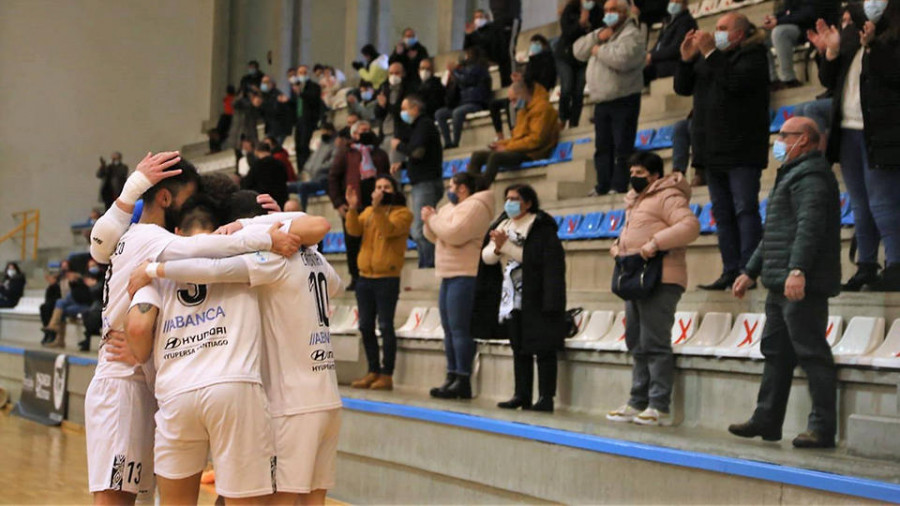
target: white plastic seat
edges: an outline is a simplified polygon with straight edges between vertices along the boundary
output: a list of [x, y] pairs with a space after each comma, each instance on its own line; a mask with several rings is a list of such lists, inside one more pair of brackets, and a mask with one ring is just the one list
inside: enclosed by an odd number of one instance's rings
[[426, 317], [428, 311], [428, 307], [417, 307], [412, 309], [404, 325], [397, 329], [396, 332], [397, 336], [402, 337], [410, 337], [414, 335]]
[[12, 308], [6, 308], [0, 309], [0, 314], [31, 315], [40, 315], [40, 307], [45, 300], [41, 297], [21, 297], [16, 306]]
[[862, 363], [862, 359], [866, 359], [867, 365], [883, 368], [900, 369], [900, 319], [894, 321], [882, 345], [869, 355], [861, 358], [860, 362]]
[[728, 313], [709, 312], [704, 315], [701, 323], [698, 329], [692, 338], [685, 344], [674, 346], [675, 353], [692, 355], [695, 354], [705, 354], [704, 351], [715, 347], [721, 343], [728, 334], [732, 327], [732, 315]]
[[706, 16], [714, 14], [718, 11], [718, 6], [719, 0], [702, 0], [701, 4], [700, 2], [699, 16]]
[[[826, 340], [832, 348], [841, 336], [843, 325], [843, 320], [841, 316], [829, 316], [826, 329]], [[764, 357], [761, 352], [761, 339], [758, 339], [754, 345], [750, 352], [749, 357], [755, 360], [762, 360]]]
[[727, 338], [717, 347], [710, 352], [717, 357], [748, 357], [754, 345], [760, 340], [766, 321], [765, 314], [747, 313], [739, 314], [731, 333]]
[[859, 357], [866, 355], [875, 350], [884, 340], [885, 320], [880, 317], [853, 317], [848, 324], [846, 331], [838, 344], [833, 348], [832, 352], [837, 363], [852, 365], [856, 363]]
[[675, 322], [672, 328], [672, 346], [682, 345], [689, 342], [695, 333], [698, 326], [699, 316], [699, 312], [675, 312]]
[[347, 311], [343, 319], [336, 321], [337, 325], [332, 326], [331, 333], [336, 334], [353, 334], [358, 330], [359, 320], [359, 312], [357, 306], [347, 307]]
[[440, 312], [438, 308], [433, 307], [428, 309], [424, 318], [416, 332], [409, 337], [425, 339], [443, 339], [444, 335], [443, 328], [441, 323]]
[[582, 331], [574, 337], [566, 340], [566, 347], [577, 349], [591, 349], [595, 343], [604, 337], [612, 326], [615, 315], [613, 311], [598, 310], [591, 313], [586, 325], [584, 325]]
[[626, 315], [625, 311], [620, 311], [616, 316], [612, 325], [604, 337], [593, 344], [592, 348], [597, 350], [606, 351], [627, 351], [627, 347], [625, 338], [626, 326]]

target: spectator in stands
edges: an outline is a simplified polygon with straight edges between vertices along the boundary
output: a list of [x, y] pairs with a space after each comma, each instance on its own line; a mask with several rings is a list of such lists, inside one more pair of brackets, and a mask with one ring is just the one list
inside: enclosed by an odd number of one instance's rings
[[353, 68], [357, 70], [362, 80], [366, 81], [372, 84], [373, 88], [378, 89], [388, 78], [388, 72], [389, 60], [387, 56], [379, 54], [375, 46], [371, 44], [367, 44], [361, 49], [361, 53], [364, 57], [364, 61], [356, 61], [352, 63]]
[[[900, 2], [894, 0], [886, 3], [870, 0], [864, 4], [867, 21], [861, 27], [854, 21], [841, 31], [819, 20], [815, 34], [809, 34], [814, 44], [824, 39], [827, 50], [819, 72], [822, 83], [835, 91], [833, 102], [831, 133], [828, 140], [827, 153], [830, 162], [840, 162], [842, 175], [850, 196], [858, 248], [857, 256], [858, 270], [843, 287], [846, 291], [858, 291], [864, 286], [873, 291], [900, 291], [900, 201], [896, 189], [900, 183], [900, 128], [896, 125], [900, 113], [900, 93], [896, 73], [900, 62]], [[877, 258], [880, 240], [884, 243], [886, 268], [879, 277]]]
[[445, 106], [447, 92], [441, 80], [434, 73], [434, 63], [432, 59], [426, 58], [420, 62], [418, 72], [420, 83], [417, 89], [416, 94], [420, 96], [426, 105], [425, 115], [433, 119], [437, 111]]
[[360, 198], [360, 205], [356, 211], [360, 211], [371, 204], [371, 197], [375, 187], [375, 179], [378, 175], [389, 174], [390, 166], [388, 155], [378, 145], [378, 136], [371, 131], [371, 125], [365, 121], [359, 121], [354, 125], [349, 145], [343, 154], [336, 154], [329, 175], [328, 193], [334, 207], [341, 216], [344, 228], [349, 272], [352, 278], [346, 289], [350, 291], [355, 290], [359, 272], [357, 264], [357, 257], [361, 243], [359, 239], [346, 234], [346, 215], [350, 208], [346, 199], [347, 187], [353, 187]]
[[608, 0], [604, 6], [604, 22], [606, 26], [578, 39], [573, 46], [575, 57], [588, 62], [587, 77], [592, 98], [597, 102], [594, 107], [595, 145], [594, 163], [597, 174], [597, 186], [592, 194], [603, 195], [610, 192], [625, 193], [628, 183], [627, 159], [634, 150], [643, 81], [642, 73], [646, 56], [646, 34], [635, 19], [630, 16], [630, 6], [627, 0]]
[[[523, 74], [517, 72], [513, 74], [513, 81], [522, 80], [529, 84], [539, 83], [549, 92], [556, 87], [556, 62], [550, 45], [546, 38], [538, 33], [531, 37], [529, 52], [529, 59]], [[498, 141], [504, 139], [502, 120], [502, 113], [506, 111], [510, 131], [513, 130], [514, 113], [509, 110], [514, 94], [510, 88], [507, 98], [495, 99], [491, 100], [489, 107], [492, 121]]]
[[241, 143], [239, 154], [240, 156], [237, 163], [236, 170], [237, 176], [240, 178], [246, 177], [249, 173], [251, 165], [256, 162], [255, 147], [255, 143], [248, 139], [244, 139]]
[[377, 105], [375, 98], [375, 90], [371, 83], [367, 81], [361, 81], [358, 88], [358, 92], [351, 92], [347, 94], [347, 98], [348, 108], [351, 113], [356, 115], [360, 119], [371, 122], [375, 120], [375, 109]]
[[13, 262], [9, 262], [6, 266], [0, 286], [0, 308], [12, 308], [16, 306], [23, 295], [26, 279], [17, 263]]
[[122, 156], [120, 152], [113, 152], [111, 156], [111, 161], [108, 165], [104, 158], [100, 156], [100, 166], [95, 177], [101, 179], [100, 200], [104, 202], [105, 208], [108, 210], [118, 197], [122, 190], [128, 175], [128, 166], [122, 163]]
[[294, 118], [292, 109], [287, 103], [288, 97], [279, 90], [271, 76], [266, 75], [262, 79], [260, 87], [260, 91], [263, 101], [262, 107], [261, 111], [264, 123], [264, 131], [267, 136], [272, 136], [281, 144], [286, 137], [290, 134], [293, 128]]
[[334, 108], [337, 100], [337, 93], [340, 91], [342, 83], [335, 74], [335, 71], [333, 67], [324, 67], [322, 71], [322, 76], [319, 78], [318, 83], [322, 90], [322, 100], [326, 108], [330, 109]]
[[429, 54], [427, 48], [419, 42], [415, 31], [411, 28], [406, 28], [403, 33], [403, 40], [396, 45], [394, 51], [389, 59], [389, 63], [400, 63], [404, 68], [404, 73], [405, 79], [413, 88], [422, 82], [418, 73], [422, 61], [429, 58]]
[[382, 149], [389, 153], [392, 164], [402, 161], [402, 156], [392, 148], [392, 139], [404, 137], [408, 130], [408, 125], [402, 121], [400, 117], [403, 100], [411, 93], [412, 84], [405, 80], [405, 73], [404, 66], [398, 62], [390, 64], [388, 81], [384, 83], [378, 92], [376, 99], [375, 115], [379, 125], [379, 129], [382, 140]]
[[[797, 79], [794, 69], [794, 47], [801, 43], [807, 30], [813, 28], [817, 19], [824, 18], [830, 22], [834, 22], [833, 15], [837, 13], [838, 2], [815, 0], [785, 0], [779, 3], [780, 9], [773, 15], [765, 15], [761, 27], [771, 33], [766, 40], [767, 47], [774, 47], [778, 63], [776, 76], [775, 60], [769, 52], [770, 77], [773, 82], [773, 90], [801, 87], [802, 83]], [[829, 12], [833, 6], [833, 12]]]
[[290, 191], [297, 193], [300, 199], [300, 209], [306, 213], [309, 197], [319, 192], [328, 190], [328, 176], [335, 157], [335, 142], [336, 134], [335, 127], [330, 123], [323, 123], [320, 136], [321, 142], [318, 149], [314, 151], [308, 160], [304, 169], [310, 177], [309, 181], [289, 183], [288, 187]]
[[497, 33], [497, 54], [492, 58], [499, 68], [502, 88], [512, 85], [512, 63], [515, 58], [515, 50], [521, 26], [522, 8], [522, 0], [490, 0], [489, 4], [493, 20], [493, 28]]
[[629, 160], [632, 190], [625, 196], [627, 226], [609, 250], [614, 258], [640, 254], [646, 260], [663, 253], [661, 282], [647, 298], [626, 301], [626, 345], [633, 358], [631, 397], [627, 403], [607, 414], [607, 419], [620, 422], [633, 422], [644, 425], [672, 425], [670, 406], [675, 364], [671, 341], [671, 330], [674, 324], [677, 305], [687, 286], [686, 247], [699, 237], [700, 223], [690, 207], [691, 188], [683, 173], [676, 172], [665, 177], [662, 158], [653, 152], [636, 152]]
[[584, 92], [586, 81], [586, 71], [587, 65], [574, 57], [573, 46], [575, 41], [603, 25], [603, 5], [593, 0], [569, 0], [560, 15], [560, 22], [561, 34], [556, 46], [556, 58], [560, 83], [560, 91], [559, 114], [563, 126], [578, 127], [583, 108]]
[[247, 94], [253, 91], [259, 91], [262, 79], [265, 75], [259, 68], [259, 63], [255, 60], [248, 61], [248, 72], [241, 79], [239, 86], [239, 94]]
[[463, 48], [468, 49], [471, 47], [479, 47], [483, 56], [491, 61], [495, 61], [499, 59], [497, 55], [503, 49], [500, 49], [501, 44], [496, 26], [492, 23], [488, 12], [483, 9], [476, 9], [473, 14], [473, 19], [471, 23], [467, 23], [465, 29], [466, 33]]
[[682, 61], [677, 68], [674, 83], [675, 92], [683, 96], [693, 95], [693, 116], [691, 122], [691, 134], [694, 164], [704, 169], [717, 226], [718, 242], [723, 264], [723, 272], [718, 280], [700, 288], [710, 290], [724, 290], [729, 288], [747, 263], [759, 242], [762, 228], [758, 200], [761, 172], [768, 164], [769, 126], [769, 92], [767, 84], [767, 51], [764, 44], [765, 32], [756, 29], [743, 14], [730, 13], [718, 18], [715, 35], [701, 31], [689, 32], [681, 47]]
[[281, 145], [275, 137], [272, 136], [268, 136], [262, 141], [270, 147], [273, 158], [281, 162], [284, 167], [287, 180], [288, 183], [294, 182], [298, 180], [298, 176], [294, 167], [290, 160], [290, 156], [286, 149]]
[[467, 173], [458, 173], [451, 178], [447, 194], [448, 202], [437, 211], [432, 207], [424, 207], [421, 211], [421, 217], [425, 224], [425, 236], [436, 245], [436, 276], [441, 279], [439, 298], [439, 308], [444, 335], [444, 342], [447, 365], [447, 378], [444, 384], [429, 391], [432, 397], [447, 399], [472, 399], [471, 377], [476, 345], [471, 329], [481, 241], [491, 222], [494, 212], [494, 197], [491, 191], [481, 191], [482, 187], [477, 177]]
[[[478, 309], [473, 326], [479, 339], [495, 336], [498, 320], [505, 330], [513, 351], [515, 392], [511, 399], [497, 405], [504, 409], [527, 409], [544, 412], [553, 412], [557, 378], [557, 351], [562, 350], [566, 332], [566, 273], [565, 254], [557, 233], [557, 225], [554, 218], [541, 210], [537, 194], [531, 186], [518, 184], [506, 188], [504, 211], [484, 239], [478, 276], [478, 293], [475, 303]], [[533, 406], [534, 358], [537, 358], [539, 398]]]
[[681, 58], [680, 47], [687, 33], [698, 28], [696, 20], [689, 11], [687, 0], [670, 0], [667, 7], [668, 17], [659, 33], [656, 45], [647, 53], [644, 71], [644, 80], [646, 86], [655, 79], [673, 76]]
[[784, 122], [773, 147], [774, 158], [781, 163], [775, 185], [770, 194], [764, 236], [746, 269], [733, 286], [733, 294], [741, 299], [758, 276], [769, 291], [765, 306], [766, 320], [760, 347], [765, 363], [755, 412], [748, 422], [731, 425], [728, 430], [734, 435], [751, 438], [757, 436], [769, 441], [780, 440], [794, 369], [798, 363], [806, 374], [813, 407], [808, 422], [808, 430], [795, 438], [792, 444], [798, 448], [832, 448], [836, 432], [836, 370], [830, 346], [827, 341], [828, 299], [840, 293], [841, 252], [839, 188], [830, 164], [818, 149], [820, 142], [818, 129], [812, 119], [795, 117]]
[[[459, 103], [455, 108], [445, 107], [436, 112], [435, 117], [444, 139], [444, 148], [449, 149], [458, 148], [466, 115], [486, 109], [491, 97], [491, 78], [487, 66], [482, 57], [481, 49], [475, 47], [471, 47], [465, 50], [465, 57], [459, 64], [449, 63], [447, 68], [451, 75], [449, 85], [457, 90], [459, 97]], [[452, 118], [453, 124], [453, 135], [451, 135], [448, 122]]]
[[292, 92], [289, 101], [291, 109], [295, 112], [296, 121], [295, 138], [295, 153], [298, 166], [303, 166], [310, 155], [309, 143], [313, 133], [318, 128], [323, 116], [322, 90], [320, 86], [309, 79], [309, 69], [305, 64], [297, 67], [296, 83], [292, 87]]
[[392, 139], [391, 148], [406, 157], [405, 161], [392, 164], [391, 171], [396, 178], [402, 168], [406, 168], [411, 188], [413, 220], [412, 237], [417, 245], [419, 268], [435, 268], [435, 246], [425, 238], [423, 221], [421, 217], [421, 210], [425, 207], [435, 207], [440, 201], [444, 192], [443, 178], [443, 152], [440, 140], [440, 135], [432, 119], [424, 113], [425, 104], [419, 95], [410, 95], [402, 102], [401, 119], [407, 126], [401, 137]]
[[240, 184], [242, 189], [255, 191], [260, 194], [269, 194], [279, 206], [283, 207], [288, 197], [286, 171], [283, 164], [272, 156], [272, 151], [268, 144], [260, 142], [256, 145], [255, 152], [256, 160], [250, 167], [249, 173], [241, 179]]
[[96, 335], [101, 335], [102, 329], [102, 304], [105, 270], [92, 259], [88, 263], [89, 267], [84, 276], [84, 281], [90, 292], [92, 300], [90, 307], [85, 311], [81, 313], [82, 322], [84, 327], [84, 339], [77, 344], [80, 351], [85, 352], [90, 351], [90, 344], [91, 336]]
[[[42, 324], [42, 328], [46, 328], [49, 323], [57, 301], [68, 293], [68, 283], [65, 277], [65, 272], [68, 268], [68, 261], [63, 261], [58, 272], [48, 272], [45, 276], [45, 280], [47, 284], [45, 291], [45, 298], [39, 309], [40, 316]], [[41, 344], [45, 344], [53, 340], [54, 335], [47, 332], [43, 332], [43, 337]]]
[[636, 16], [639, 22], [649, 28], [658, 23], [661, 23], [666, 18], [668, 1], [666, 0], [634, 0], [633, 3], [632, 13]]
[[[413, 217], [399, 184], [390, 175], [380, 175], [375, 178], [375, 189], [371, 196], [371, 204], [360, 213], [358, 209], [361, 203], [356, 188], [349, 186], [345, 195], [349, 210], [346, 216], [347, 234], [362, 240], [358, 256], [359, 277], [357, 281], [356, 294], [359, 312], [359, 329], [362, 337], [369, 369], [365, 376], [351, 383], [351, 387], [376, 390], [391, 390], [396, 354], [395, 314], [400, 292], [400, 277], [404, 264], [408, 238]], [[378, 338], [375, 333], [376, 315], [383, 342], [383, 359], [379, 357]]]
[[[234, 127], [230, 139], [230, 145], [234, 146], [236, 150], [243, 145], [243, 140], [248, 140], [255, 144], [258, 140], [258, 132], [257, 125], [260, 119], [263, 100], [259, 92], [250, 92], [247, 94], [239, 94], [234, 103], [235, 114]], [[240, 159], [240, 153], [236, 151], [236, 158]]]
[[524, 81], [515, 81], [511, 89], [519, 110], [516, 126], [509, 139], [495, 142], [489, 145], [490, 151], [477, 151], [473, 153], [467, 170], [474, 174], [481, 174], [481, 166], [485, 166], [484, 179], [487, 186], [491, 185], [501, 167], [516, 168], [524, 162], [548, 158], [556, 147], [560, 134], [560, 128], [557, 111], [550, 105], [548, 91], [539, 83], [528, 84]]
[[215, 153], [221, 151], [223, 141], [228, 139], [234, 112], [233, 104], [235, 97], [235, 90], [233, 85], [228, 85], [226, 89], [226, 93], [223, 99], [223, 110], [218, 119], [217, 126], [209, 132], [209, 143], [210, 153]]
[[93, 298], [90, 289], [86, 284], [81, 273], [73, 270], [67, 270], [66, 274], [69, 290], [67, 295], [57, 301], [49, 322], [42, 330], [47, 334], [52, 335], [52, 339], [42, 345], [48, 347], [54, 347], [65, 348], [66, 327], [67, 319], [75, 317], [90, 309]]

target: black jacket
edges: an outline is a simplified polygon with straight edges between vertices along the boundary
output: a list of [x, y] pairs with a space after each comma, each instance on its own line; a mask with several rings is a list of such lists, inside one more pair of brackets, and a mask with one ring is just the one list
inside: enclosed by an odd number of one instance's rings
[[599, 1], [590, 12], [589, 16], [590, 24], [590, 28], [586, 29], [579, 24], [582, 7], [580, 2], [567, 4], [560, 17], [560, 22], [561, 34], [557, 43], [555, 53], [557, 58], [567, 64], [577, 67], [586, 66], [587, 62], [581, 62], [576, 59], [573, 54], [573, 44], [581, 37], [603, 25], [603, 6]]
[[552, 51], [544, 51], [538, 54], [530, 56], [524, 72], [523, 77], [526, 83], [532, 84], [536, 82], [540, 84], [550, 93], [556, 85], [557, 77], [556, 61]]
[[289, 102], [282, 103], [278, 101], [278, 97], [283, 94], [277, 87], [263, 94], [263, 103], [261, 108], [264, 121], [265, 131], [265, 135], [282, 136], [287, 136], [291, 134], [295, 121], [295, 109], [296, 105]]
[[638, 20], [641, 23], [650, 26], [663, 21], [668, 15], [667, 10], [668, 0], [635, 0], [634, 5], [640, 9], [640, 14]]
[[402, 108], [402, 102], [410, 93], [412, 85], [405, 81], [401, 82], [398, 97], [395, 102], [391, 102], [391, 84], [386, 80], [376, 93], [376, 95], [383, 94], [387, 97], [388, 101], [386, 107], [382, 107], [376, 103], [375, 110], [375, 117], [379, 124], [383, 123], [389, 114], [393, 120], [394, 126], [394, 137], [401, 138], [408, 131], [408, 126], [401, 120], [400, 115]]
[[495, 23], [491, 22], [476, 30], [469, 34], [465, 35], [463, 48], [464, 50], [474, 46], [480, 47], [485, 58], [496, 63], [509, 48], [504, 48], [502, 33], [502, 27]]
[[259, 71], [254, 75], [246, 74], [241, 78], [238, 91], [246, 94], [248, 92], [254, 87], [258, 89], [260, 87], [262, 78], [266, 75], [263, 71]]
[[685, 8], [673, 18], [667, 20], [660, 32], [657, 42], [650, 51], [652, 61], [651, 65], [656, 68], [656, 77], [666, 77], [673, 76], [681, 59], [680, 47], [687, 33], [698, 28], [698, 24], [689, 11]]
[[438, 77], [433, 76], [419, 85], [416, 93], [422, 98], [426, 105], [427, 115], [433, 118], [436, 111], [446, 105], [446, 90], [441, 81]]
[[452, 80], [458, 88], [459, 94], [460, 104], [476, 104], [486, 109], [492, 97], [492, 79], [487, 66], [483, 63], [472, 63], [462, 65], [452, 72]]
[[443, 154], [442, 149], [441, 137], [432, 118], [426, 115], [420, 115], [406, 131], [405, 136], [399, 138], [403, 141], [398, 145], [397, 150], [408, 157], [405, 163], [411, 184], [442, 179]]
[[[398, 53], [396, 49], [389, 58], [389, 63], [401, 63], [405, 70], [405, 81], [411, 84], [418, 84], [420, 80], [418, 73], [420, 62], [429, 58], [429, 53], [426, 47], [418, 41], [414, 46], [405, 49], [403, 53]], [[416, 57], [410, 57], [408, 51], [416, 51]]]
[[767, 217], [763, 237], [746, 268], [747, 274], [754, 278], [761, 275], [761, 280], [769, 291], [783, 292], [786, 280], [792, 270], [797, 269], [804, 271], [807, 292], [827, 296], [839, 295], [841, 278], [840, 199], [838, 183], [829, 163], [821, 153], [817, 151], [803, 156], [784, 165], [778, 169], [775, 185], [770, 193], [767, 206]]
[[714, 50], [707, 59], [700, 55], [692, 62], [679, 61], [675, 74], [674, 89], [677, 94], [694, 97], [691, 137], [694, 156], [693, 163], [696, 167], [717, 170], [726, 170], [734, 168], [765, 168], [768, 164], [770, 108], [768, 61], [768, 52], [763, 43], [765, 32], [756, 29], [739, 47], [726, 52]]
[[269, 194], [282, 208], [288, 199], [287, 185], [287, 175], [283, 164], [278, 160], [271, 156], [267, 156], [252, 163], [249, 173], [241, 181], [241, 188], [255, 191], [261, 194]]
[[[521, 342], [513, 344], [517, 350], [527, 353], [539, 353], [563, 349], [566, 332], [566, 272], [565, 253], [557, 234], [557, 226], [555, 220], [543, 211], [538, 211], [538, 215], [525, 241], [522, 268], [523, 286], [521, 320]], [[486, 339], [503, 337], [507, 332], [498, 323], [499, 306], [502, 288], [502, 273], [500, 264], [488, 265], [481, 260], [477, 276], [472, 325], [472, 337]], [[489, 230], [494, 230], [507, 216], [503, 213]], [[484, 239], [483, 247], [490, 242], [489, 232]]]
[[870, 168], [900, 170], [900, 40], [886, 38], [886, 21], [883, 17], [876, 28], [876, 36], [864, 58], [860, 85], [861, 89], [861, 101], [865, 126], [864, 130]]
[[115, 164], [109, 164], [101, 165], [97, 172], [97, 177], [101, 179], [100, 199], [105, 203], [112, 203], [119, 197], [127, 179], [128, 175], [128, 166], [121, 163]]
[[[317, 127], [322, 118], [324, 111], [324, 104], [322, 101], [322, 91], [320, 86], [311, 80], [306, 82], [299, 96], [292, 89], [289, 103], [295, 117], [298, 125], [302, 123], [313, 128]], [[303, 100], [303, 112], [302, 116], [297, 116], [297, 100]]]
[[494, 21], [503, 25], [510, 24], [513, 20], [520, 19], [522, 15], [522, 0], [490, 0], [489, 5]]
[[11, 308], [17, 305], [23, 294], [26, 283], [26, 279], [24, 275], [18, 274], [12, 277], [8, 277], [3, 273], [4, 278], [0, 286], [0, 307], [7, 308]]
[[822, 18], [831, 23], [836, 22], [835, 15], [838, 11], [840, 7], [840, 2], [832, 0], [784, 0], [780, 10], [775, 15], [778, 25], [789, 24], [798, 26], [801, 31], [801, 40], [805, 39], [805, 34], [806, 30], [814, 27], [817, 19]]

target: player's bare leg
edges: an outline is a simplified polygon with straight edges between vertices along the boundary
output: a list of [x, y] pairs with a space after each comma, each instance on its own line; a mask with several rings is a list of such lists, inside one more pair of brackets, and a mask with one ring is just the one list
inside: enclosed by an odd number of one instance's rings
[[271, 504], [274, 497], [274, 495], [270, 495], [245, 498], [225, 498], [225, 502], [226, 506], [253, 506], [263, 504]]
[[168, 479], [161, 476], [157, 476], [157, 483], [160, 494], [160, 504], [165, 505], [178, 505], [197, 504], [199, 496], [200, 483], [202, 472], [189, 477], [181, 479]]
[[96, 492], [93, 495], [93, 504], [96, 506], [134, 506], [136, 499], [136, 494], [114, 490], [104, 490], [106, 491]]
[[294, 506], [299, 500], [299, 495], [295, 493], [283, 492], [276, 492], [271, 498], [269, 504], [276, 506]]
[[306, 494], [299, 494], [295, 504], [298, 506], [324, 506], [327, 494], [327, 490], [323, 489], [318, 489]]

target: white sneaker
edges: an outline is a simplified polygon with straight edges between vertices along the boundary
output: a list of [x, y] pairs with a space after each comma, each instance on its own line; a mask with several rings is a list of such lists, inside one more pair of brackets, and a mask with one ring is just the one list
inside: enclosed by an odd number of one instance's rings
[[627, 404], [625, 404], [615, 410], [608, 412], [606, 418], [611, 421], [618, 422], [625, 422], [625, 423], [634, 421], [636, 416], [640, 415], [640, 411]]
[[633, 419], [634, 423], [641, 425], [652, 426], [672, 426], [672, 418], [671, 413], [661, 412], [653, 408], [648, 408]]

